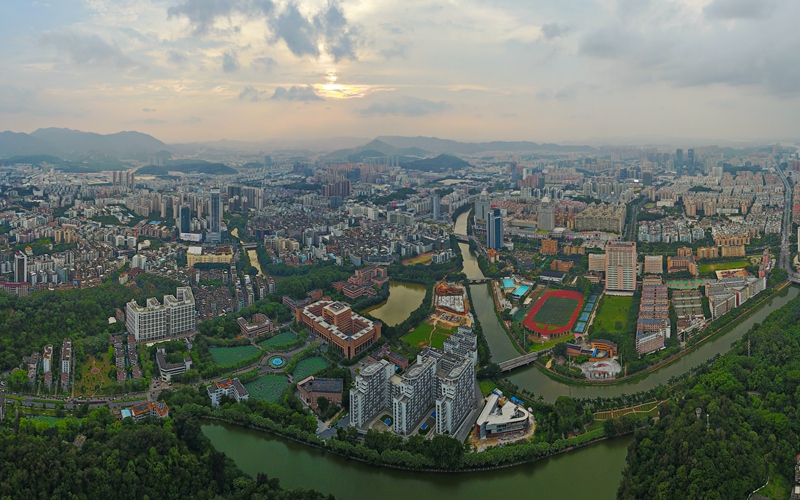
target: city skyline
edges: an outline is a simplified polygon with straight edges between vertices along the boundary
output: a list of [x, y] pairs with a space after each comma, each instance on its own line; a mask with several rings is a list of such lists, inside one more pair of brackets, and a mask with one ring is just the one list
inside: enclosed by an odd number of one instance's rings
[[507, 139], [570, 143], [623, 143], [699, 141], [792, 141], [800, 131], [791, 114], [800, 92], [791, 62], [798, 35], [790, 28], [800, 6], [787, 1], [721, 0], [652, 2], [604, 1], [474, 3], [467, 1], [393, 5], [358, 2], [284, 2], [237, 0], [202, 2], [189, 0], [126, 2], [95, 1], [33, 2], [1, 6], [5, 71], [0, 80], [0, 129], [26, 132], [53, 125], [101, 133], [137, 129], [171, 143], [226, 139], [253, 140], [348, 136], [425, 135], [468, 141]]

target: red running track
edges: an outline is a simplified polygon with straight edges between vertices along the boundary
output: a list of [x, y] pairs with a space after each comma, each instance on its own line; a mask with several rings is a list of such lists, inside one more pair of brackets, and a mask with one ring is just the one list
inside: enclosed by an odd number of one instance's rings
[[[541, 335], [549, 336], [562, 334], [570, 331], [576, 321], [578, 316], [582, 309], [584, 295], [578, 292], [570, 290], [554, 290], [546, 293], [541, 297], [537, 301], [524, 320], [523, 325], [527, 328]], [[556, 329], [549, 330], [545, 328], [540, 328], [534, 323], [533, 319], [549, 297], [554, 297], [574, 299], [579, 301], [567, 325]]]

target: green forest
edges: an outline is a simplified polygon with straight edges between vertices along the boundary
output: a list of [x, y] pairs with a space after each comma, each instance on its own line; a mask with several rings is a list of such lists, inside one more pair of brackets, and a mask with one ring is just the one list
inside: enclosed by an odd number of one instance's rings
[[178, 415], [170, 419], [135, 423], [129, 418], [119, 423], [106, 407], [100, 407], [83, 419], [71, 418], [60, 421], [53, 425], [28, 419], [15, 419], [11, 424], [12, 432], [0, 431], [0, 498], [96, 498], [140, 499], [144, 498], [181, 499], [193, 498], [202, 499], [317, 499], [327, 498], [318, 492], [303, 490], [282, 490], [277, 479], [270, 479], [262, 473], [254, 479], [244, 474], [225, 454], [214, 449], [201, 431], [199, 421]]
[[[42, 349], [47, 344], [59, 345], [65, 338], [78, 339], [105, 334], [106, 341], [102, 348], [107, 349], [107, 334], [120, 332], [125, 329], [123, 323], [109, 324], [107, 319], [114, 316], [117, 308], [123, 309], [128, 301], [135, 299], [142, 303], [148, 297], [156, 297], [161, 301], [163, 294], [174, 294], [179, 283], [153, 275], [141, 274], [136, 279], [136, 287], [120, 285], [116, 283], [107, 283], [93, 288], [56, 291], [39, 291], [26, 298], [0, 293], [0, 370], [6, 370], [19, 365], [23, 356]], [[76, 345], [79, 357], [82, 349]]]
[[772, 313], [763, 324], [754, 326], [734, 347], [732, 352], [721, 357], [709, 366], [702, 367], [676, 387], [674, 397], [660, 408], [660, 417], [655, 425], [635, 431], [635, 441], [630, 447], [619, 495], [623, 499], [646, 498], [700, 498], [713, 499], [746, 498], [750, 492], [762, 486], [769, 476], [771, 483], [787, 485], [794, 476], [795, 457], [800, 450], [800, 299], [796, 298], [786, 306]]

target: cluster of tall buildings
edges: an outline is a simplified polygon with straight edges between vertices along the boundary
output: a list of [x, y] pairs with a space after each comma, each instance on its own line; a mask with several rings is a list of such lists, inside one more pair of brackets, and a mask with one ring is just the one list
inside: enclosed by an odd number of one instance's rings
[[668, 288], [659, 278], [646, 278], [643, 283], [642, 293], [635, 337], [636, 349], [640, 356], [665, 348], [666, 339], [670, 336], [671, 328], [669, 313]]
[[155, 298], [148, 298], [145, 306], [140, 306], [134, 299], [127, 304], [125, 313], [127, 331], [134, 335], [136, 342], [148, 342], [190, 332], [195, 329], [196, 319], [195, 300], [190, 287], [178, 287], [175, 295], [165, 295], [163, 305]]
[[364, 427], [383, 411], [392, 410], [392, 429], [396, 434], [405, 435], [411, 434], [429, 414], [435, 414], [435, 432], [441, 434], [455, 434], [464, 422], [476, 403], [474, 362], [474, 354], [477, 343], [477, 337], [470, 328], [460, 327], [458, 331], [446, 341], [442, 350], [427, 348], [418, 355], [416, 362], [401, 375], [395, 375], [395, 366], [384, 359], [365, 366], [357, 376], [350, 394], [350, 422], [353, 426]]
[[134, 172], [122, 171], [113, 171], [112, 174], [113, 187], [125, 187], [129, 189], [134, 189], [135, 185], [135, 176]]

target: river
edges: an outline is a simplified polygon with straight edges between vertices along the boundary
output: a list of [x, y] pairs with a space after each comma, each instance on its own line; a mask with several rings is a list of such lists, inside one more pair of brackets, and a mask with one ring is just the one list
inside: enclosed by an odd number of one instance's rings
[[412, 312], [418, 308], [424, 299], [426, 292], [426, 286], [421, 284], [391, 281], [389, 288], [389, 297], [386, 301], [376, 306], [371, 307], [364, 311], [372, 316], [381, 320], [388, 326], [394, 326], [406, 320]]
[[[593, 498], [599, 500], [614, 499], [625, 463], [626, 449], [632, 438], [626, 437], [606, 441], [526, 465], [477, 473], [426, 473], [375, 467], [340, 457], [258, 431], [226, 424], [209, 423], [202, 425], [202, 430], [216, 448], [230, 456], [243, 471], [253, 476], [260, 472], [279, 478], [284, 488], [311, 488], [327, 494], [332, 493], [339, 499], [355, 500], [380, 498], [386, 500], [397, 500], [434, 498], [438, 500], [460, 500], [466, 498], [493, 498], [499, 495], [520, 495], [551, 499]], [[582, 481], [573, 480], [580, 473]]]

